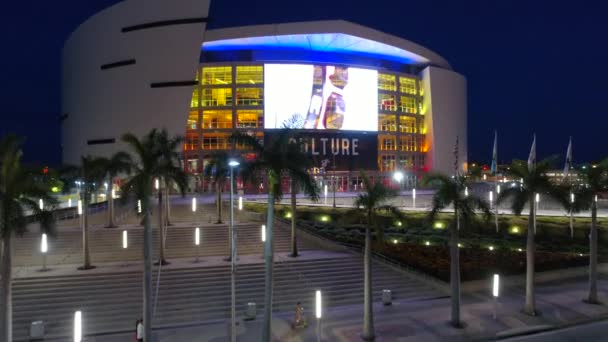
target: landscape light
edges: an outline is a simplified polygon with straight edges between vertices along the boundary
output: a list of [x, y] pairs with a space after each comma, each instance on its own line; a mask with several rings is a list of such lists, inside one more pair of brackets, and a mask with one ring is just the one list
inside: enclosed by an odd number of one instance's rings
[[465, 197], [468, 197], [469, 196], [468, 187], [465, 187], [464, 193]]
[[434, 228], [437, 229], [441, 229], [445, 228], [444, 224], [442, 222], [438, 221], [434, 223]]
[[519, 252], [523, 252], [523, 249], [522, 248], [518, 248], [517, 251]]
[[536, 193], [535, 198], [536, 203], [539, 203], [540, 201], [540, 194], [538, 193]]
[[493, 251], [494, 250], [494, 246], [490, 246], [487, 248], [491, 251]]
[[158, 190], [159, 190], [160, 184], [159, 185], [159, 180], [157, 177], [155, 180], [155, 189]]
[[484, 181], [487, 180], [487, 175], [485, 174], [484, 173], [483, 178]]
[[499, 280], [500, 282], [499, 276], [498, 274], [494, 274], [493, 277], [493, 283], [492, 294], [495, 298], [499, 296]]
[[238, 209], [241, 210], [243, 209], [243, 200], [242, 196], [239, 196], [238, 203]]
[[192, 212], [196, 212], [197, 208], [197, 201], [195, 197], [193, 198], [192, 199]]
[[40, 210], [43, 210], [44, 208], [44, 204], [43, 199], [39, 199], [39, 206]]
[[328, 187], [327, 185], [328, 184], [324, 185], [324, 196], [327, 197], [328, 193]]
[[78, 207], [77, 210], [78, 215], [82, 215], [83, 210], [82, 205], [82, 201], [80, 200], [78, 200], [77, 207]]
[[322, 318], [322, 306], [321, 308], [322, 303], [321, 292], [320, 290], [316, 290], [315, 297], [316, 308], [315, 312], [317, 320]]
[[397, 239], [393, 239], [393, 243], [396, 244], [398, 243], [398, 240]]
[[114, 199], [116, 198], [115, 191], [113, 188], [111, 191], [111, 198]]
[[413, 199], [416, 199], [416, 189], [414, 188], [413, 187], [412, 194]]
[[70, 197], [68, 200], [68, 208], [72, 207], [72, 200]]
[[240, 163], [238, 161], [234, 160], [230, 160], [229, 163], [228, 163], [230, 167], [235, 167], [240, 165]]
[[459, 243], [456, 245], [460, 248], [461, 248], [464, 246], [460, 243]]
[[43, 253], [47, 253], [48, 249], [47, 238], [47, 234], [43, 233], [41, 239], [40, 251]]
[[430, 246], [430, 242], [429, 241], [425, 241], [425, 245], [428, 246]]
[[570, 193], [570, 202], [573, 203], [574, 203], [575, 199], [575, 197], [574, 193]]
[[285, 216], [287, 218], [291, 218], [292, 216], [291, 212], [287, 212]]
[[81, 311], [76, 311], [74, 315], [74, 342], [81, 342], [82, 338], [82, 315]]
[[496, 188], [497, 195], [500, 194], [501, 189], [500, 185], [497, 185]]
[[195, 245], [198, 246], [200, 245], [200, 229], [201, 228], [197, 227], [195, 229]]
[[598, 202], [598, 195], [595, 195], [594, 200], [596, 202]]
[[492, 202], [493, 200], [493, 191], [489, 191], [489, 201]]
[[106, 182], [104, 182], [104, 185], [106, 192], [108, 188], [108, 183]]
[[511, 233], [516, 234], [517, 234], [521, 231], [519, 231], [519, 227], [517, 226], [513, 226], [511, 229]]
[[141, 200], [138, 200], [137, 205], [137, 207], [138, 213], [142, 213], [142, 207]]
[[393, 176], [394, 180], [398, 182], [398, 184], [399, 182], [400, 184], [404, 177], [404, 174], [402, 172], [398, 171], [396, 172], [395, 172]]
[[261, 238], [262, 242], [265, 242], [266, 240], [266, 226], [264, 225], [262, 225], [261, 230]]
[[123, 230], [122, 235], [122, 245], [123, 249], [127, 249], [128, 247], [128, 241], [127, 230]]
[[400, 221], [398, 221], [397, 224], [397, 226], [401, 227], [402, 226], [402, 222]]

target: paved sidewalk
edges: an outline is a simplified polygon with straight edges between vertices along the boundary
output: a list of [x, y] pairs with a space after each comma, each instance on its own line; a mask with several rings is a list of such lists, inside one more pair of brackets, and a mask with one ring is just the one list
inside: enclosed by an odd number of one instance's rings
[[[450, 310], [450, 298], [439, 298], [426, 300], [394, 302], [392, 306], [383, 306], [377, 302], [374, 307], [377, 341], [463, 341], [496, 339], [560, 327], [566, 324], [574, 324], [608, 317], [608, 305], [589, 305], [582, 301], [586, 293], [586, 280], [582, 278], [547, 283], [537, 286], [537, 305], [542, 315], [532, 317], [524, 314], [520, 311], [524, 300], [522, 287], [515, 287], [503, 290], [504, 294], [498, 301], [497, 320], [493, 319], [494, 304], [486, 290], [463, 295], [462, 319], [466, 324], [464, 329], [453, 329], [447, 322]], [[333, 309], [325, 313], [322, 325], [322, 341], [358, 341], [362, 323], [362, 305], [354, 305]], [[195, 341], [205, 341], [214, 342], [227, 341], [228, 322], [221, 321], [201, 326], [164, 329], [155, 332], [159, 342]], [[313, 308], [306, 308], [310, 324], [308, 328], [295, 331], [290, 328], [291, 313], [275, 314], [273, 322], [274, 341], [316, 341], [316, 320], [311, 318]], [[238, 341], [259, 341], [262, 318], [259, 314], [256, 320], [242, 323], [238, 328]], [[86, 341], [105, 342], [114, 341], [119, 342], [132, 340], [132, 334], [92, 337]], [[605, 303], [608, 299], [608, 276], [603, 273], [600, 283], [601, 298]]]

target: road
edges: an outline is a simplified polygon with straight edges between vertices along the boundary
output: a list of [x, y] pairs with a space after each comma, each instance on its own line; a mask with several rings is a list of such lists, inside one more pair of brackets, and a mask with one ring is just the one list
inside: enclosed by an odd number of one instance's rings
[[608, 341], [608, 319], [591, 323], [572, 326], [567, 328], [554, 330], [523, 336], [503, 340], [503, 341], [514, 342], [565, 342], [582, 341], [587, 342], [604, 341]]

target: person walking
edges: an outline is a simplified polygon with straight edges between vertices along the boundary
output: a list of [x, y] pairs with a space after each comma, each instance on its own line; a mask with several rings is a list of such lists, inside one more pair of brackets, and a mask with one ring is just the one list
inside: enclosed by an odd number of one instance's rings
[[143, 319], [140, 319], [136, 321], [136, 341], [138, 342], [142, 342], [144, 341], [143, 337], [144, 333]]

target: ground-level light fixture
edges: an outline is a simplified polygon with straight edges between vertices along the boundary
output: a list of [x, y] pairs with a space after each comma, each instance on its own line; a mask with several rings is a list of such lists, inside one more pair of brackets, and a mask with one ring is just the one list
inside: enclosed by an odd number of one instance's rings
[[491, 204], [493, 201], [493, 191], [489, 191], [489, 200]]
[[535, 198], [535, 202], [538, 203], [540, 202], [540, 194], [538, 193], [536, 193]]
[[459, 248], [463, 248], [463, 245], [460, 243], [457, 244], [457, 245]]
[[398, 171], [394, 173], [393, 178], [393, 179], [399, 183], [404, 179], [404, 175], [403, 172], [399, 171]]
[[262, 242], [265, 242], [266, 240], [266, 226], [264, 225], [262, 225], [261, 230], [261, 238]]
[[241, 196], [239, 196], [238, 201], [238, 210], [242, 210], [243, 208], [243, 197]]
[[518, 248], [517, 251], [519, 252], [523, 252], [523, 249], [522, 248]]
[[500, 278], [498, 274], [494, 274], [493, 276], [493, 280], [492, 293], [493, 297], [498, 297], [499, 295], [499, 284]]
[[491, 251], [493, 251], [494, 250], [494, 246], [490, 246], [487, 248]]
[[430, 246], [430, 242], [429, 241], [425, 241], [425, 245], [428, 246]]
[[39, 209], [42, 210], [44, 209], [44, 204], [43, 199], [39, 199]]
[[128, 247], [128, 234], [127, 230], [123, 230], [122, 235], [122, 245], [123, 249], [127, 249]]
[[197, 208], [197, 201], [195, 197], [193, 198], [192, 199], [192, 212], [196, 212]]
[[468, 187], [465, 187], [464, 192], [465, 197], [468, 197], [469, 196]]
[[195, 245], [198, 246], [200, 245], [200, 229], [201, 228], [197, 227], [195, 229]]
[[41, 237], [41, 241], [40, 250], [42, 253], [47, 253], [48, 251], [47, 234], [45, 233], [43, 233]]
[[155, 189], [158, 190], [159, 190], [160, 186], [160, 183], [158, 178], [155, 178]]
[[393, 244], [397, 244], [398, 242], [398, 240], [397, 239], [393, 239]]
[[501, 187], [499, 183], [496, 187], [496, 191], [497, 195], [499, 195], [501, 190]]
[[77, 207], [77, 211], [78, 215], [82, 215], [83, 211], [82, 202], [81, 200], [78, 200]]
[[74, 342], [81, 342], [82, 340], [82, 315], [81, 311], [76, 311], [74, 315], [74, 333], [73, 331]]
[[570, 203], [574, 203], [575, 201], [575, 197], [574, 193], [570, 193]]
[[138, 213], [142, 213], [142, 207], [141, 200], [138, 200], [137, 205], [137, 207]]
[[315, 310], [315, 315], [317, 319], [321, 319], [322, 317], [322, 301], [321, 292], [320, 290], [316, 290], [315, 295], [315, 305], [316, 303]]
[[72, 200], [70, 197], [68, 200], [68, 208], [72, 207]]

